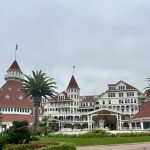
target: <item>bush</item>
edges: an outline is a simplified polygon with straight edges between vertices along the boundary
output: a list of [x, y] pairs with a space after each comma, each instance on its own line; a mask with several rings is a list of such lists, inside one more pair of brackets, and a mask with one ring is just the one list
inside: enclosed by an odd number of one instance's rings
[[129, 133], [119, 133], [115, 135], [118, 137], [131, 137], [144, 136], [150, 136], [150, 132], [133, 132]]
[[28, 127], [29, 123], [26, 121], [14, 121], [12, 127], [11, 126], [8, 130], [7, 129], [5, 133], [6, 133], [8, 137], [7, 139], [7, 143], [10, 143], [8, 144], [13, 143], [17, 144], [28, 143], [30, 141], [30, 137], [31, 135], [30, 131]]
[[76, 146], [74, 144], [68, 143], [61, 143], [58, 145], [50, 145], [45, 148], [40, 149], [42, 150], [76, 150]]
[[4, 146], [4, 150], [27, 150], [31, 149], [29, 150], [35, 150], [33, 149], [38, 150], [36, 149], [43, 150], [76, 150], [76, 146], [72, 144], [65, 143], [51, 142], [46, 142], [48, 143], [44, 142], [46, 143], [39, 143], [23, 144], [8, 144]]
[[0, 134], [0, 150], [1, 150], [4, 145], [7, 144], [7, 137], [8, 139], [7, 135], [3, 134]]

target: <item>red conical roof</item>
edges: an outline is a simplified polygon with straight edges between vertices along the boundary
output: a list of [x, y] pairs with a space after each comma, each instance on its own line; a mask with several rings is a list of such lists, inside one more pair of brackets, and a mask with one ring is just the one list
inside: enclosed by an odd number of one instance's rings
[[72, 76], [68, 86], [67, 89], [72, 88], [80, 89], [74, 77], [75, 76]]
[[15, 60], [9, 68], [8, 70], [17, 70], [21, 72], [21, 70], [16, 60]]

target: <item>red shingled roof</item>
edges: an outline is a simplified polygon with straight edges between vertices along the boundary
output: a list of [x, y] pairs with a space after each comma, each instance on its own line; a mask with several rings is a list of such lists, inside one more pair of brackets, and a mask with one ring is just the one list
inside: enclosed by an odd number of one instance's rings
[[142, 118], [146, 117], [150, 117], [150, 101], [147, 101], [144, 105], [143, 107], [132, 119]]
[[68, 86], [67, 89], [72, 88], [80, 89], [74, 77], [75, 76], [72, 76]]
[[30, 123], [34, 123], [34, 116], [28, 115], [12, 114], [3, 114], [2, 117], [3, 115], [2, 122], [7, 122], [20, 121], [24, 121], [25, 120], [29, 122]]
[[[22, 91], [21, 92], [22, 86], [21, 82], [14, 80], [9, 80], [1, 87], [0, 92], [0, 107], [7, 107], [12, 108], [10, 107], [16, 108], [14, 107], [19, 108], [25, 108], [32, 109], [34, 107], [33, 102], [32, 102], [30, 97], [27, 97], [22, 100], [18, 98], [20, 97], [24, 97], [24, 95]], [[9, 96], [9, 99], [6, 99], [6, 96]]]
[[115, 84], [108, 84], [108, 86], [116, 86], [121, 82], [125, 84], [126, 85], [126, 89], [130, 89], [128, 90], [132, 89], [136, 89], [136, 90], [138, 89], [129, 84], [121, 80], [119, 81]]
[[8, 70], [17, 70], [21, 72], [21, 70], [16, 60], [15, 60], [9, 68]]
[[94, 97], [96, 96], [81, 96], [81, 98], [85, 97], [85, 100], [88, 102], [94, 102]]

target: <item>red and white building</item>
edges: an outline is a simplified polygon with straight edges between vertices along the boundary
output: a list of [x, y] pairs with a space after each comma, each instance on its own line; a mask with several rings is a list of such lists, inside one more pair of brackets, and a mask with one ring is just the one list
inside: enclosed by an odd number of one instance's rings
[[108, 88], [104, 93], [97, 95], [85, 96], [81, 96], [80, 93], [80, 89], [76, 81], [74, 76], [72, 76], [70, 81], [67, 87], [67, 89], [60, 93], [58, 95], [57, 99], [50, 99], [49, 101], [43, 100], [44, 111], [43, 115], [49, 117], [50, 124], [58, 122], [57, 123], [59, 124], [59, 128], [65, 128], [72, 127], [77, 128], [81, 127], [81, 126], [90, 130], [90, 129], [97, 128], [108, 128], [114, 130], [124, 130], [129, 129], [130, 123], [130, 118], [132, 117], [139, 112], [140, 107], [142, 103], [140, 102], [144, 99], [142, 99], [142, 94], [138, 89], [123, 81], [120, 81], [115, 84], [108, 84]]
[[30, 97], [28, 97], [24, 98], [24, 95], [21, 89], [22, 89], [21, 79], [23, 79], [22, 71], [21, 70], [16, 60], [15, 60], [9, 68], [6, 73], [5, 78], [6, 82], [5, 83], [0, 89], [0, 112], [1, 112], [3, 117], [2, 122], [2, 130], [3, 130], [10, 127], [8, 126], [11, 126], [13, 121], [21, 121], [26, 120], [31, 124], [33, 124], [34, 120], [34, 116], [32, 115], [34, 106], [32, 101]]
[[[74, 76], [74, 74], [71, 78], [67, 87], [63, 92], [59, 93], [55, 99], [49, 98], [49, 100], [45, 99], [42, 100], [42, 106], [43, 110], [42, 116], [45, 117], [45, 116], [49, 118], [49, 125], [55, 123], [60, 129], [69, 128], [85, 128], [89, 130], [96, 128], [106, 128], [114, 130], [141, 129], [141, 130], [150, 128], [150, 103], [146, 103], [142, 109], [142, 105], [145, 98], [139, 90], [133, 86], [123, 81], [120, 81], [114, 84], [108, 84], [108, 87], [106, 91], [100, 94], [94, 95], [90, 95], [86, 96], [80, 95], [80, 89]], [[16, 60], [15, 60], [9, 68], [5, 76], [6, 83], [0, 88], [0, 111], [3, 115], [2, 126], [3, 129], [7, 128], [12, 125], [12, 122], [16, 120], [20, 121], [27, 120], [31, 124], [33, 124], [34, 118], [33, 112], [34, 106], [32, 99], [29, 97], [24, 98], [24, 95], [21, 89], [22, 89], [21, 79], [23, 78], [22, 72]]]

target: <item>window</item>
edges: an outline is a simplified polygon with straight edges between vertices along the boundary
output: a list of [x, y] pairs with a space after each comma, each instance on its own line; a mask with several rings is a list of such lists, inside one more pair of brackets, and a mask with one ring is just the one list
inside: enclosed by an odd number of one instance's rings
[[134, 99], [134, 103], [136, 103], [136, 99]]
[[120, 105], [122, 102], [123, 104], [123, 100], [119, 100]]
[[108, 103], [111, 104], [111, 100], [109, 100]]
[[125, 86], [119, 86], [119, 90], [124, 90], [125, 88]]
[[127, 97], [129, 97], [134, 96], [134, 92], [127, 92]]
[[5, 97], [6, 100], [10, 99], [10, 97], [11, 96], [7, 95]]
[[119, 93], [119, 97], [123, 97], [125, 95], [123, 93]]
[[115, 97], [115, 93], [108, 93], [108, 97]]
[[103, 100], [103, 106], [105, 104], [105, 100]]

